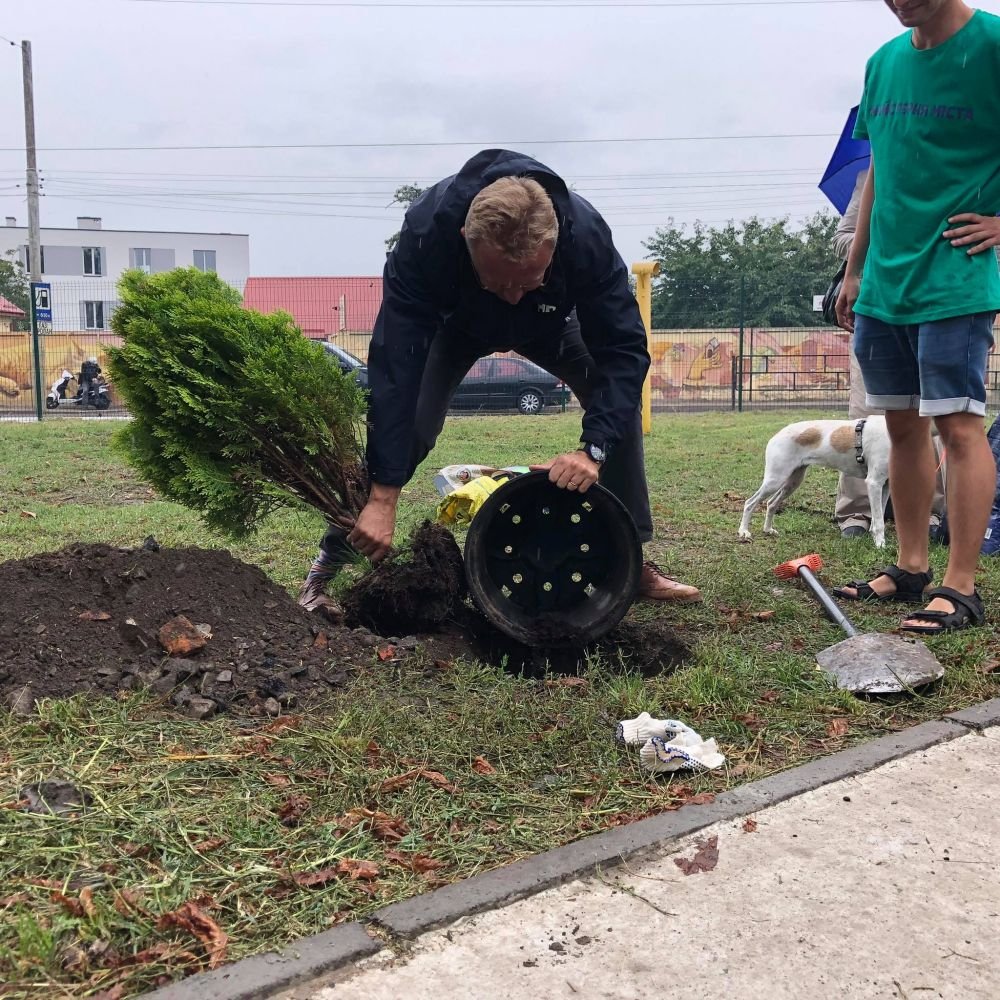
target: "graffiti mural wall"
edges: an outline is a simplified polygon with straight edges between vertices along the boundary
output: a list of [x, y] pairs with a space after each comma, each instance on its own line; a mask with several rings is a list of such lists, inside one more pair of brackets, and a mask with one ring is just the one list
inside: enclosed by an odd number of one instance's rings
[[[118, 344], [121, 340], [110, 333], [97, 337], [92, 334], [81, 332], [49, 334], [40, 338], [42, 353], [42, 386], [44, 394], [61, 375], [63, 370], [69, 370], [76, 377], [83, 361], [90, 357], [96, 357], [102, 369], [107, 370], [107, 361], [104, 344]], [[31, 409], [34, 405], [33, 391], [34, 371], [31, 334], [25, 333], [6, 333], [0, 333], [0, 401], [4, 406]]]
[[849, 334], [829, 329], [807, 330], [743, 330], [741, 355], [741, 332], [736, 329], [653, 331], [651, 338], [651, 386], [654, 405], [678, 406], [716, 403], [738, 392], [765, 395], [777, 401], [814, 395], [824, 398], [848, 391], [849, 363]]

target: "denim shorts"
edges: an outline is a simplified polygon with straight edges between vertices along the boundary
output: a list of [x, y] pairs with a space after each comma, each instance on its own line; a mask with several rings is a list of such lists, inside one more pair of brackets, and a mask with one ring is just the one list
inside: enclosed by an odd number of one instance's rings
[[985, 416], [987, 358], [993, 346], [993, 325], [995, 314], [991, 312], [965, 315], [921, 324], [895, 325], [864, 315], [856, 314], [853, 347], [864, 377], [867, 405], [872, 408], [891, 410], [917, 409], [921, 416], [937, 416], [965, 412]]

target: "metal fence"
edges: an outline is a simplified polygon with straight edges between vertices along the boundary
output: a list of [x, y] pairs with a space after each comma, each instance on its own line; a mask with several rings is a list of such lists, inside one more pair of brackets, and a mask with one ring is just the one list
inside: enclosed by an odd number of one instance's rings
[[[746, 295], [746, 283], [739, 283], [741, 293], [733, 303], [720, 303], [718, 290], [705, 288], [703, 300], [688, 291], [682, 305], [654, 306], [654, 322], [669, 328], [654, 329], [650, 336], [652, 407], [657, 412], [815, 408], [833, 410], [847, 408], [849, 391], [849, 335], [824, 323], [783, 325], [772, 322], [790, 310], [759, 295]], [[51, 278], [51, 322], [41, 324], [36, 342], [26, 317], [0, 312], [0, 419], [122, 418], [128, 415], [112, 384], [83, 396], [84, 363], [92, 358], [107, 376], [106, 346], [120, 343], [110, 327], [117, 300], [115, 284], [105, 278]], [[381, 303], [381, 278], [250, 278], [243, 289], [245, 306], [269, 313], [279, 308], [291, 314], [305, 336], [322, 343], [332, 363], [355, 371], [364, 381], [372, 327]], [[452, 398], [452, 411], [538, 414], [579, 405], [560, 381], [514, 353], [480, 359]], [[990, 356], [989, 406], [1000, 406], [1000, 355]], [[690, 321], [716, 320], [721, 325], [696, 325]], [[721, 326], [723, 317], [732, 317], [731, 325]]]

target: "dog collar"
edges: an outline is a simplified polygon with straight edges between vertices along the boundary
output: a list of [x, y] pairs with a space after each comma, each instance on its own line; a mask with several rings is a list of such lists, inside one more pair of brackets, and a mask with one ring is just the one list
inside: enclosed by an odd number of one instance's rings
[[859, 466], [866, 468], [866, 462], [863, 451], [863, 433], [867, 418], [861, 418], [856, 422], [855, 429], [855, 459]]

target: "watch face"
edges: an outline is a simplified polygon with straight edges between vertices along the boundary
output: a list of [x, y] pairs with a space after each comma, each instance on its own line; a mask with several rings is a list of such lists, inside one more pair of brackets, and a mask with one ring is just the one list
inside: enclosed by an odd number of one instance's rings
[[592, 444], [588, 444], [585, 449], [590, 458], [599, 464], [603, 463], [605, 461], [606, 455], [603, 449], [596, 445]]

